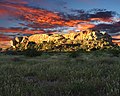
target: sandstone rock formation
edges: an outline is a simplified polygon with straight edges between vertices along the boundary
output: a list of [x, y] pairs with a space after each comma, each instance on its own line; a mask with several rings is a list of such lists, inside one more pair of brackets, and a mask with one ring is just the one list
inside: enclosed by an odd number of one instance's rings
[[31, 42], [34, 42], [38, 44], [38, 43], [42, 43], [42, 41], [47, 41], [49, 37], [47, 34], [34, 34], [36, 35], [32, 35], [27, 39]]
[[[27, 49], [27, 46], [28, 42], [34, 42], [35, 42], [36, 46], [34, 46], [35, 49], [36, 47], [36, 50], [49, 51], [75, 51], [81, 49], [88, 51], [99, 49], [109, 48], [115, 45], [112, 43], [112, 39], [111, 36], [106, 33], [98, 31], [91, 30], [87, 30], [85, 31], [78, 32], [74, 32], [63, 34], [50, 34], [52, 35], [46, 34], [38, 34], [32, 35], [29, 37], [17, 37], [11, 41], [11, 46], [14, 48], [18, 48], [22, 50], [21, 48]], [[32, 44], [34, 43], [30, 43]], [[33, 46], [31, 47], [33, 48]], [[30, 46], [29, 47], [30, 49]]]

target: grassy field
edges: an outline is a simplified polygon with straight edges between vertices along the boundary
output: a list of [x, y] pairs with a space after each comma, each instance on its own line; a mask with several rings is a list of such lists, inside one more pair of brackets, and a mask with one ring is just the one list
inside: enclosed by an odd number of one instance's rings
[[66, 53], [44, 53], [40, 56], [33, 57], [29, 57], [22, 55], [12, 55], [8, 54], [0, 53], [0, 96], [119, 96], [119, 92], [120, 70], [120, 55], [119, 53], [98, 51], [94, 51], [92, 52], [86, 53], [82, 52]]

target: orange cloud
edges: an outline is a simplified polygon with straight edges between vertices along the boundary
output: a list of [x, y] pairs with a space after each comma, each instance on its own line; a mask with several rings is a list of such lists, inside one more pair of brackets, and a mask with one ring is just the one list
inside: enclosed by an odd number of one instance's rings
[[[79, 17], [71, 16], [66, 20], [66, 17], [63, 16], [59, 13], [57, 13], [41, 9], [37, 8], [30, 7], [23, 4], [6, 3], [0, 2], [0, 15], [4, 15], [6, 14], [14, 17], [18, 19], [19, 20], [21, 20], [26, 21], [26, 25], [25, 23], [24, 25], [31, 28], [47, 28], [61, 26], [76, 26], [78, 24], [80, 25], [81, 22], [86, 22], [86, 25], [85, 24], [83, 25], [88, 27], [83, 27], [86, 28], [91, 28], [90, 26], [94, 27], [93, 26], [95, 25], [88, 25], [87, 23], [93, 21], [97, 21], [110, 22], [114, 21], [110, 18], [112, 18], [112, 12], [110, 11], [102, 12], [98, 12], [94, 14], [85, 13], [83, 15], [83, 20], [82, 17], [78, 16]], [[17, 2], [21, 2], [21, 0], [17, 0]], [[89, 14], [90, 16], [91, 17], [86, 16]], [[86, 15], [85, 19], [86, 18], [84, 21], [84, 15], [85, 17]], [[9, 1], [13, 1], [15, 0], [11, 0]]]
[[0, 16], [4, 16], [7, 12], [6, 10], [2, 9], [0, 9]]
[[12, 39], [7, 36], [0, 34], [0, 41], [8, 41]]
[[[29, 27], [33, 27], [34, 28], [35, 26], [44, 27], [45, 25], [45, 28], [48, 27], [65, 26], [74, 26], [78, 23], [82, 22], [86, 22], [86, 20], [66, 20], [66, 18], [62, 17], [57, 13], [56, 13], [49, 11], [41, 9], [34, 8], [22, 5], [12, 4], [14, 3], [10, 4], [12, 3], [0, 3], [0, 5], [4, 7], [4, 10], [7, 13], [9, 14], [7, 15], [11, 15], [18, 18], [19, 19], [24, 20], [22, 21], [27, 21]], [[0, 8], [0, 11], [2, 11], [3, 9]], [[8, 8], [9, 10], [9, 11], [7, 10]], [[0, 13], [3, 14], [3, 12]]]
[[78, 24], [76, 29], [79, 30], [86, 30], [92, 28], [96, 27], [94, 26], [96, 25], [92, 24], [87, 23], [89, 24], [86, 23], [84, 24]]

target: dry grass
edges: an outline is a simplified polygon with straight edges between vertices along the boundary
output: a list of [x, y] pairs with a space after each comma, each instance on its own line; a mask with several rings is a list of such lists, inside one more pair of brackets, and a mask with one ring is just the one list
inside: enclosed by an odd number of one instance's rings
[[0, 96], [119, 96], [119, 83], [120, 77], [119, 79], [120, 69], [120, 55], [116, 56], [110, 53], [104, 52], [94, 51], [96, 52], [86, 53], [81, 53], [83, 52], [75, 53], [44, 53], [40, 56], [34, 57], [28, 57], [21, 55], [10, 55], [0, 54]]

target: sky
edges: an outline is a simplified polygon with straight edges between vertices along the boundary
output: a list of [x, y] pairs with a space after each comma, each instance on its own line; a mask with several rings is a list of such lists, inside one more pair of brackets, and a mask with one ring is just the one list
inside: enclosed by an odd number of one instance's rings
[[[118, 34], [119, 34], [120, 28], [119, 29], [120, 23], [120, 7], [119, 9], [120, 0], [0, 0], [0, 34], [4, 35], [7, 33], [18, 33], [18, 32], [22, 33], [29, 34], [37, 32], [43, 32], [45, 28], [46, 29], [49, 28], [68, 27], [78, 27], [78, 29], [80, 29], [79, 26], [83, 23], [87, 25], [88, 26], [90, 26], [95, 29], [108, 30], [111, 32], [109, 33]], [[86, 28], [88, 27], [83, 27]]]

